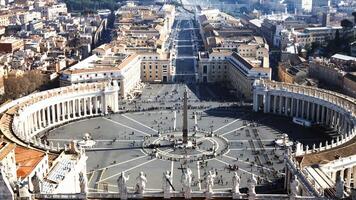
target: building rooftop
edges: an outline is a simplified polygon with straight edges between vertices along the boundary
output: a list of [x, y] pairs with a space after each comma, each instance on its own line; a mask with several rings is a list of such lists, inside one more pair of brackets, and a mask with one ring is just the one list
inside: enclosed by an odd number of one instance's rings
[[15, 149], [15, 157], [16, 163], [18, 166], [17, 172], [17, 176], [23, 178], [27, 177], [33, 170], [44, 157], [46, 155], [45, 153], [38, 150], [31, 149], [19, 146], [18, 145]]
[[1, 43], [13, 43], [17, 42], [22, 41], [21, 39], [10, 37], [5, 37], [1, 39], [0, 42]]
[[349, 56], [341, 54], [336, 54], [331, 57], [332, 58], [346, 61], [356, 61], [356, 57]]
[[138, 55], [136, 54], [130, 54], [132, 55], [123, 54], [118, 55], [112, 54], [114, 55], [97, 56], [95, 54], [74, 65], [64, 72], [64, 73], [69, 74], [77, 74], [91, 72], [112, 71], [119, 71], [122, 69]]
[[3, 141], [1, 142], [0, 143], [0, 161], [4, 159], [14, 148], [15, 150], [16, 144], [12, 143], [8, 143], [4, 141]]

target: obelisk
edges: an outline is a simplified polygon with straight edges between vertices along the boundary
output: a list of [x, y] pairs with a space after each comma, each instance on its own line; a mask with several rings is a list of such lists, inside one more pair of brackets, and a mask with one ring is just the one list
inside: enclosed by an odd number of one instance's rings
[[188, 110], [187, 101], [187, 90], [184, 91], [183, 104], [183, 144], [187, 144], [188, 142], [188, 115], [187, 108]]

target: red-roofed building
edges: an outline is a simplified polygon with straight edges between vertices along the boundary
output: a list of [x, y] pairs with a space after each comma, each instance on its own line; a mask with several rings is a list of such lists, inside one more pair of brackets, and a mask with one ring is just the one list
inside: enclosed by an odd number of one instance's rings
[[17, 177], [21, 179], [21, 181], [28, 179], [29, 182], [33, 176], [36, 172], [41, 179], [45, 176], [48, 171], [48, 156], [45, 152], [40, 151], [19, 146], [15, 148], [15, 154], [17, 169]]

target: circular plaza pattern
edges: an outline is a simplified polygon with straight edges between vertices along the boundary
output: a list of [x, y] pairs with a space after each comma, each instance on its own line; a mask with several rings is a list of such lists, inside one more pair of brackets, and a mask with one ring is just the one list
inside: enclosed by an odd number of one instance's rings
[[188, 138], [188, 144], [185, 146], [183, 145], [182, 132], [171, 132], [171, 131], [159, 134], [158, 137], [146, 137], [142, 145], [145, 152], [158, 158], [168, 160], [185, 162], [186, 161], [196, 161], [200, 160], [202, 161], [216, 157], [222, 155], [227, 151], [229, 146], [228, 141], [224, 138], [219, 136], [212, 133], [196, 130]]
[[[162, 181], [163, 173], [168, 171], [172, 178], [170, 184], [176, 197], [182, 197], [182, 180], [187, 171], [191, 177], [193, 194], [200, 197], [206, 189], [207, 182], [211, 182], [210, 176], [214, 175], [214, 196], [232, 197], [233, 175], [241, 176], [240, 191], [246, 193], [247, 182], [254, 174], [253, 183], [257, 185], [257, 193], [278, 193], [285, 192], [284, 182], [287, 189], [293, 173], [307, 178], [300, 178], [314, 196], [322, 196], [322, 190], [311, 185], [313, 181], [295, 161], [302, 159], [304, 165], [309, 166], [324, 162], [327, 154], [329, 159], [349, 156], [354, 150], [356, 115], [355, 99], [333, 92], [316, 88], [261, 80], [254, 82], [253, 104], [240, 101], [219, 85], [203, 84], [162, 84], [146, 85], [141, 96], [131, 100], [120, 100], [118, 83], [114, 81], [108, 82], [81, 84], [35, 93], [7, 103], [0, 107], [1, 117], [0, 129], [6, 139], [26, 148], [34, 148], [52, 155], [58, 155], [68, 148], [68, 143], [79, 145], [86, 149], [87, 160], [86, 165], [89, 187], [89, 194], [117, 194], [118, 188], [117, 180], [122, 172], [133, 176], [126, 182], [130, 192], [134, 192], [133, 188], [138, 174], [147, 178], [146, 196], [156, 195], [162, 196]], [[345, 169], [327, 167], [326, 172], [334, 181], [337, 174], [346, 174]], [[296, 124], [295, 119], [308, 122], [313, 125], [308, 128]], [[182, 97], [188, 91], [188, 104], [183, 103]], [[350, 186], [350, 176], [346, 184]], [[181, 114], [186, 112], [184, 120]], [[342, 158], [336, 161], [345, 162]]]
[[[103, 115], [71, 122], [47, 131], [41, 132], [39, 137], [44, 138], [51, 143], [61, 146], [73, 140], [80, 142], [86, 138], [88, 132], [95, 145], [87, 149], [87, 166], [90, 191], [97, 192], [104, 191], [117, 192], [117, 180], [122, 170], [131, 175], [127, 185], [131, 187], [135, 186], [135, 178], [141, 171], [145, 173], [148, 181], [147, 186], [147, 191], [156, 191], [162, 188], [162, 173], [168, 170], [172, 172], [172, 184], [177, 192], [182, 190], [181, 180], [183, 169], [189, 167], [192, 171], [192, 191], [199, 191], [204, 189], [204, 180], [209, 171], [215, 171], [217, 175], [215, 189], [217, 191], [225, 191], [232, 187], [232, 177], [235, 170], [241, 177], [241, 188], [245, 188], [251, 174], [257, 175], [258, 183], [258, 191], [275, 191], [282, 190], [282, 187], [277, 187], [284, 175], [284, 160], [285, 147], [274, 144], [287, 134], [291, 140], [309, 144], [318, 143], [332, 137], [317, 130], [304, 128], [293, 123], [292, 120], [284, 117], [252, 112], [251, 106], [232, 101], [230, 95], [218, 86], [182, 85], [178, 84], [162, 85], [147, 85], [141, 97], [133, 101], [123, 101], [119, 103], [120, 113]], [[187, 87], [189, 96], [188, 125], [189, 141], [195, 144], [190, 148], [180, 148], [180, 142], [182, 138], [182, 95]]]

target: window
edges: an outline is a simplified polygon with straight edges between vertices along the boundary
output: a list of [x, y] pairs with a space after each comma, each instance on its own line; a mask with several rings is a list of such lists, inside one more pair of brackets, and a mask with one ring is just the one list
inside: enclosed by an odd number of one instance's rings
[[145, 69], [145, 65], [143, 65], [143, 69]]
[[106, 76], [106, 73], [104, 73], [104, 76]]
[[153, 66], [149, 65], [149, 69], [152, 69], [152, 67]]
[[155, 65], [155, 69], [158, 69], [158, 65]]

